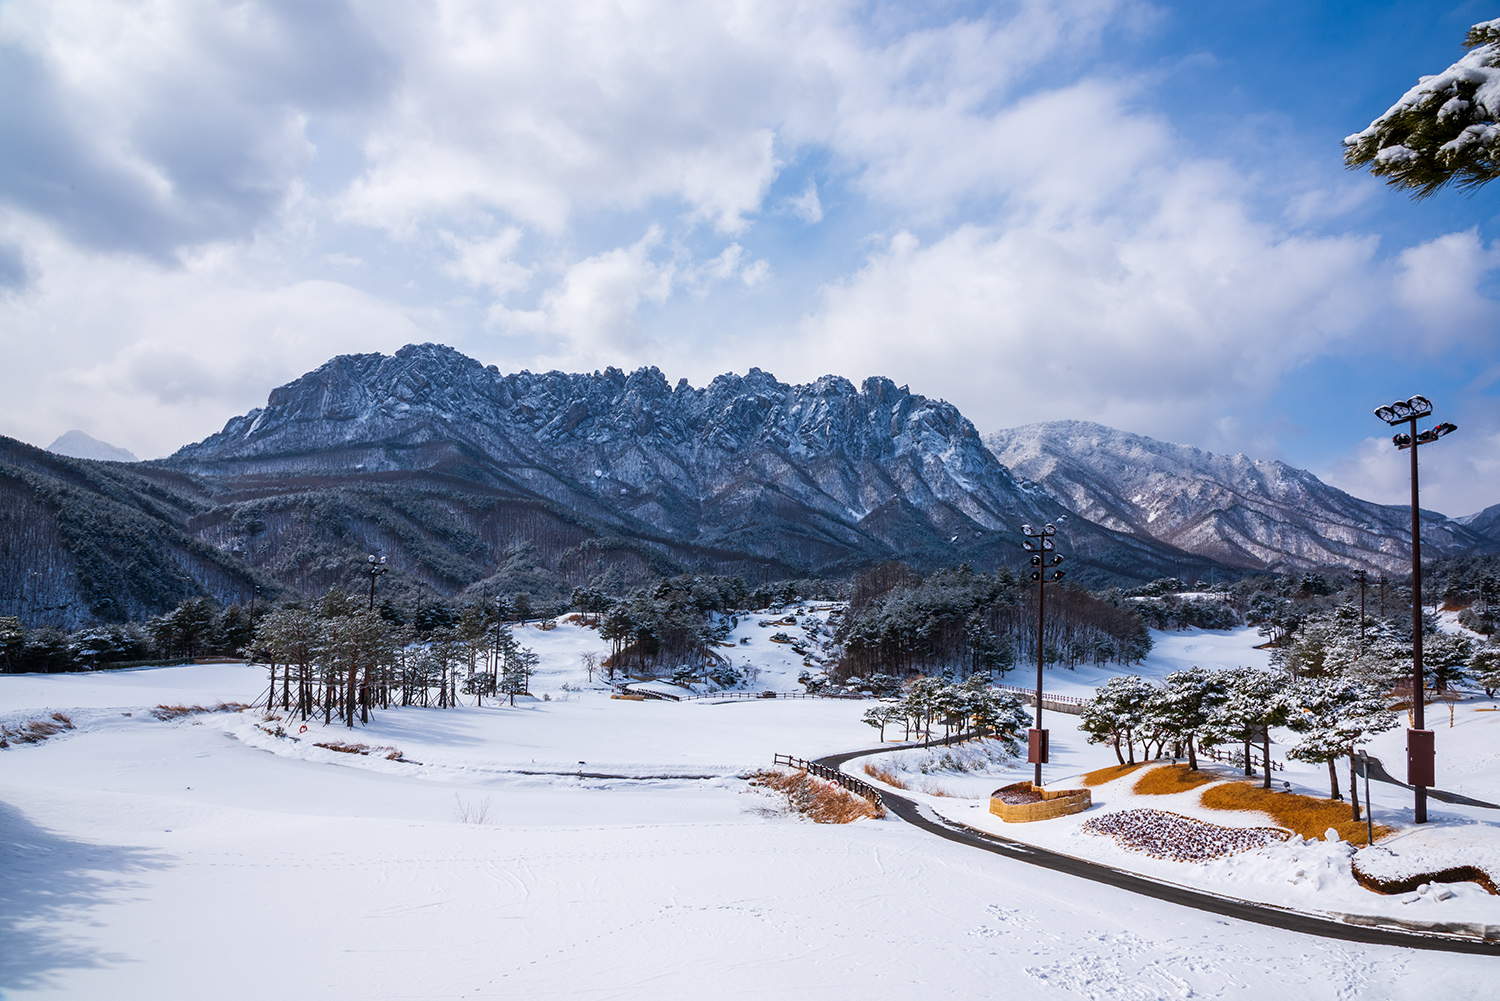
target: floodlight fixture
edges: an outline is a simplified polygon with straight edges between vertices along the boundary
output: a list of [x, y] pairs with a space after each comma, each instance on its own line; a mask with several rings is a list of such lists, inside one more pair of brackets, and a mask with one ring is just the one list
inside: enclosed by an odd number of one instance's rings
[[1042, 729], [1044, 665], [1045, 584], [1060, 582], [1064, 574], [1057, 568], [1065, 558], [1055, 551], [1057, 527], [1049, 522], [1039, 532], [1026, 523], [1022, 526], [1025, 537], [1023, 547], [1030, 554], [1029, 563], [1033, 569], [1029, 578], [1037, 587], [1037, 623], [1036, 646], [1037, 678], [1035, 709], [1035, 724], [1028, 736], [1028, 759], [1035, 767], [1033, 786], [1039, 789], [1042, 785], [1042, 767], [1048, 760], [1047, 730]]
[[1434, 406], [1429, 399], [1420, 395], [1414, 395], [1405, 401], [1398, 401], [1376, 408], [1374, 414], [1389, 425], [1406, 425], [1405, 432], [1392, 435], [1392, 441], [1397, 450], [1410, 450], [1413, 665], [1412, 670], [1412, 726], [1408, 736], [1408, 784], [1413, 787], [1415, 795], [1414, 821], [1423, 824], [1427, 819], [1427, 787], [1431, 785], [1434, 772], [1433, 733], [1425, 728], [1424, 702], [1423, 627], [1421, 612], [1421, 591], [1422, 583], [1418, 459], [1419, 446], [1432, 443], [1456, 430], [1456, 424], [1444, 422], [1419, 432], [1416, 421], [1431, 415]]
[[368, 557], [368, 564], [365, 572], [370, 576], [369, 610], [373, 612], [373, 605], [376, 581], [378, 577], [388, 572], [387, 557], [383, 555], [378, 557], [371, 553]]
[[1427, 398], [1420, 395], [1415, 395], [1405, 401], [1398, 401], [1376, 408], [1375, 415], [1389, 424], [1393, 425], [1428, 416], [1432, 411], [1432, 403]]

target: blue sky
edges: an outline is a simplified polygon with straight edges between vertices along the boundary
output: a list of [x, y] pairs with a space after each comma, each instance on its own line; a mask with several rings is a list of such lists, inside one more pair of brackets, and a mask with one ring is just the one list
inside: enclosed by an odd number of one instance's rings
[[1125, 0], [1001, 3], [591, 2], [540, 4], [347, 2], [71, 4], [10, 0], [0, 14], [0, 256], [0, 431], [42, 445], [73, 426], [149, 457], [202, 437], [331, 355], [435, 339], [507, 370], [651, 365], [695, 383], [755, 365], [790, 381], [883, 374], [958, 405], [981, 430], [1074, 417], [1211, 449], [1287, 460], [1371, 500], [1402, 501], [1406, 469], [1369, 411], [1390, 399], [1425, 392], [1462, 431], [1424, 453], [1426, 504], [1457, 516], [1500, 501], [1497, 188], [1416, 202], [1342, 166], [1339, 147], [1418, 79], [1457, 60], [1467, 26], [1500, 13], [1471, 3], [1138, 3]]

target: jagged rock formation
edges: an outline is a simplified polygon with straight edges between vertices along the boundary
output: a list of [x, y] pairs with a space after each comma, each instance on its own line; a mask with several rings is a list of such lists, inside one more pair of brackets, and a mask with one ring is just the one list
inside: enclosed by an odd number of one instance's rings
[[[626, 581], [682, 572], [740, 573], [755, 581], [843, 573], [890, 558], [926, 568], [969, 562], [980, 568], [1023, 567], [1019, 526], [1057, 521], [1071, 579], [1099, 585], [1242, 570], [1366, 566], [1399, 572], [1405, 562], [1405, 510], [1362, 502], [1286, 465], [1218, 455], [1074, 421], [999, 432], [986, 444], [958, 410], [879, 377], [857, 386], [837, 376], [794, 387], [760, 370], [721, 376], [702, 388], [669, 383], [659, 370], [503, 374], [449, 348], [424, 343], [384, 354], [342, 356], [271, 392], [266, 407], [228, 421], [224, 430], [163, 460], [127, 465], [70, 459], [0, 438], [0, 613], [61, 625], [153, 614], [197, 593], [240, 604], [287, 589], [318, 595], [334, 584], [363, 592], [366, 554], [385, 552], [395, 570], [380, 582], [381, 594], [411, 600], [466, 590], [509, 593], [527, 579], [554, 597], [607, 571]], [[1430, 555], [1495, 548], [1475, 530], [1497, 520], [1484, 511], [1469, 528], [1432, 514], [1425, 540]]]
[[[1288, 571], [1343, 567], [1399, 572], [1409, 568], [1410, 513], [1408, 507], [1379, 505], [1353, 497], [1286, 463], [1210, 453], [1191, 446], [1168, 443], [1079, 420], [1035, 424], [996, 432], [985, 439], [995, 456], [1016, 474], [1048, 490], [1077, 515], [1119, 532], [1158, 540], [1239, 568]], [[1492, 548], [1485, 536], [1439, 514], [1424, 512], [1424, 557]]]
[[[860, 387], [832, 375], [806, 386], [790, 386], [759, 370], [718, 377], [704, 388], [670, 384], [656, 368], [576, 374], [502, 374], [446, 347], [425, 343], [385, 355], [342, 356], [270, 394], [266, 407], [230, 421], [222, 432], [173, 454], [167, 465], [219, 483], [235, 493], [277, 490], [313, 483], [410, 481], [412, 476], [477, 486], [575, 520], [588, 535], [635, 539], [680, 566], [728, 570], [749, 563], [782, 573], [832, 573], [892, 557], [933, 565], [971, 559], [986, 565], [1017, 554], [1018, 526], [1060, 512], [1045, 492], [1021, 490], [956, 409], [875, 377]], [[1134, 540], [1082, 524], [1068, 538], [1087, 575], [1138, 578], [1164, 573], [1187, 557], [1150, 539]]]

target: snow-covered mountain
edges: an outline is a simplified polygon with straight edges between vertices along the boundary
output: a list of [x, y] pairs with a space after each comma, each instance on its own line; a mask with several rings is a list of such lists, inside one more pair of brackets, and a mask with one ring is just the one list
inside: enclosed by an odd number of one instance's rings
[[106, 461], [133, 462], [138, 461], [137, 457], [128, 450], [94, 438], [81, 430], [73, 429], [60, 436], [49, 445], [46, 450], [56, 454], [72, 457]]
[[[222, 432], [172, 455], [170, 466], [244, 491], [339, 479], [394, 477], [413, 472], [474, 484], [511, 496], [536, 499], [587, 520], [593, 530], [643, 539], [682, 558], [691, 553], [747, 554], [811, 572], [827, 572], [890, 557], [937, 565], [971, 559], [990, 566], [1006, 552], [1014, 563], [1021, 523], [1046, 521], [1063, 510], [1043, 491], [1022, 489], [983, 444], [973, 425], [949, 404], [924, 397], [881, 377], [858, 386], [832, 375], [807, 385], [790, 386], [759, 370], [720, 376], [703, 388], [668, 381], [658, 369], [503, 374], [445, 346], [409, 345], [392, 355], [343, 355], [270, 394], [267, 406], [229, 421]], [[1096, 571], [1138, 577], [1167, 572], [1188, 557], [1157, 541], [1082, 525], [1069, 532], [1068, 546]]]
[[[984, 439], [992, 451], [1016, 476], [1044, 488], [1081, 517], [1123, 533], [1152, 538], [1239, 568], [1298, 570], [1332, 566], [1398, 571], [1409, 567], [1410, 508], [1370, 503], [1330, 486], [1308, 472], [1277, 461], [1253, 460], [1242, 454], [1216, 454], [1082, 421], [1057, 421], [997, 431]], [[1493, 548], [1485, 536], [1439, 514], [1424, 512], [1424, 557]]]
[[1496, 504], [1476, 513], [1454, 519], [1471, 531], [1483, 536], [1500, 546], [1500, 504]]

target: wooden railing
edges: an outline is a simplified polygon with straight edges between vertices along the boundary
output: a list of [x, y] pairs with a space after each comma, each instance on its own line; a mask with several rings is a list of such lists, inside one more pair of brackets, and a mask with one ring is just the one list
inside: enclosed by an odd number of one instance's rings
[[881, 798], [879, 791], [869, 784], [846, 774], [840, 770], [788, 755], [775, 754], [773, 760], [775, 765], [782, 765], [807, 772], [834, 783], [874, 803], [881, 803]]
[[[1198, 753], [1217, 762], [1232, 764], [1238, 767], [1244, 767], [1244, 756], [1242, 751], [1227, 751], [1214, 747], [1205, 748], [1199, 747]], [[1265, 768], [1265, 758], [1263, 754], [1257, 754], [1253, 748], [1250, 760], [1252, 770], [1256, 767]], [[1272, 771], [1284, 771], [1284, 763], [1271, 758], [1270, 765]]]

